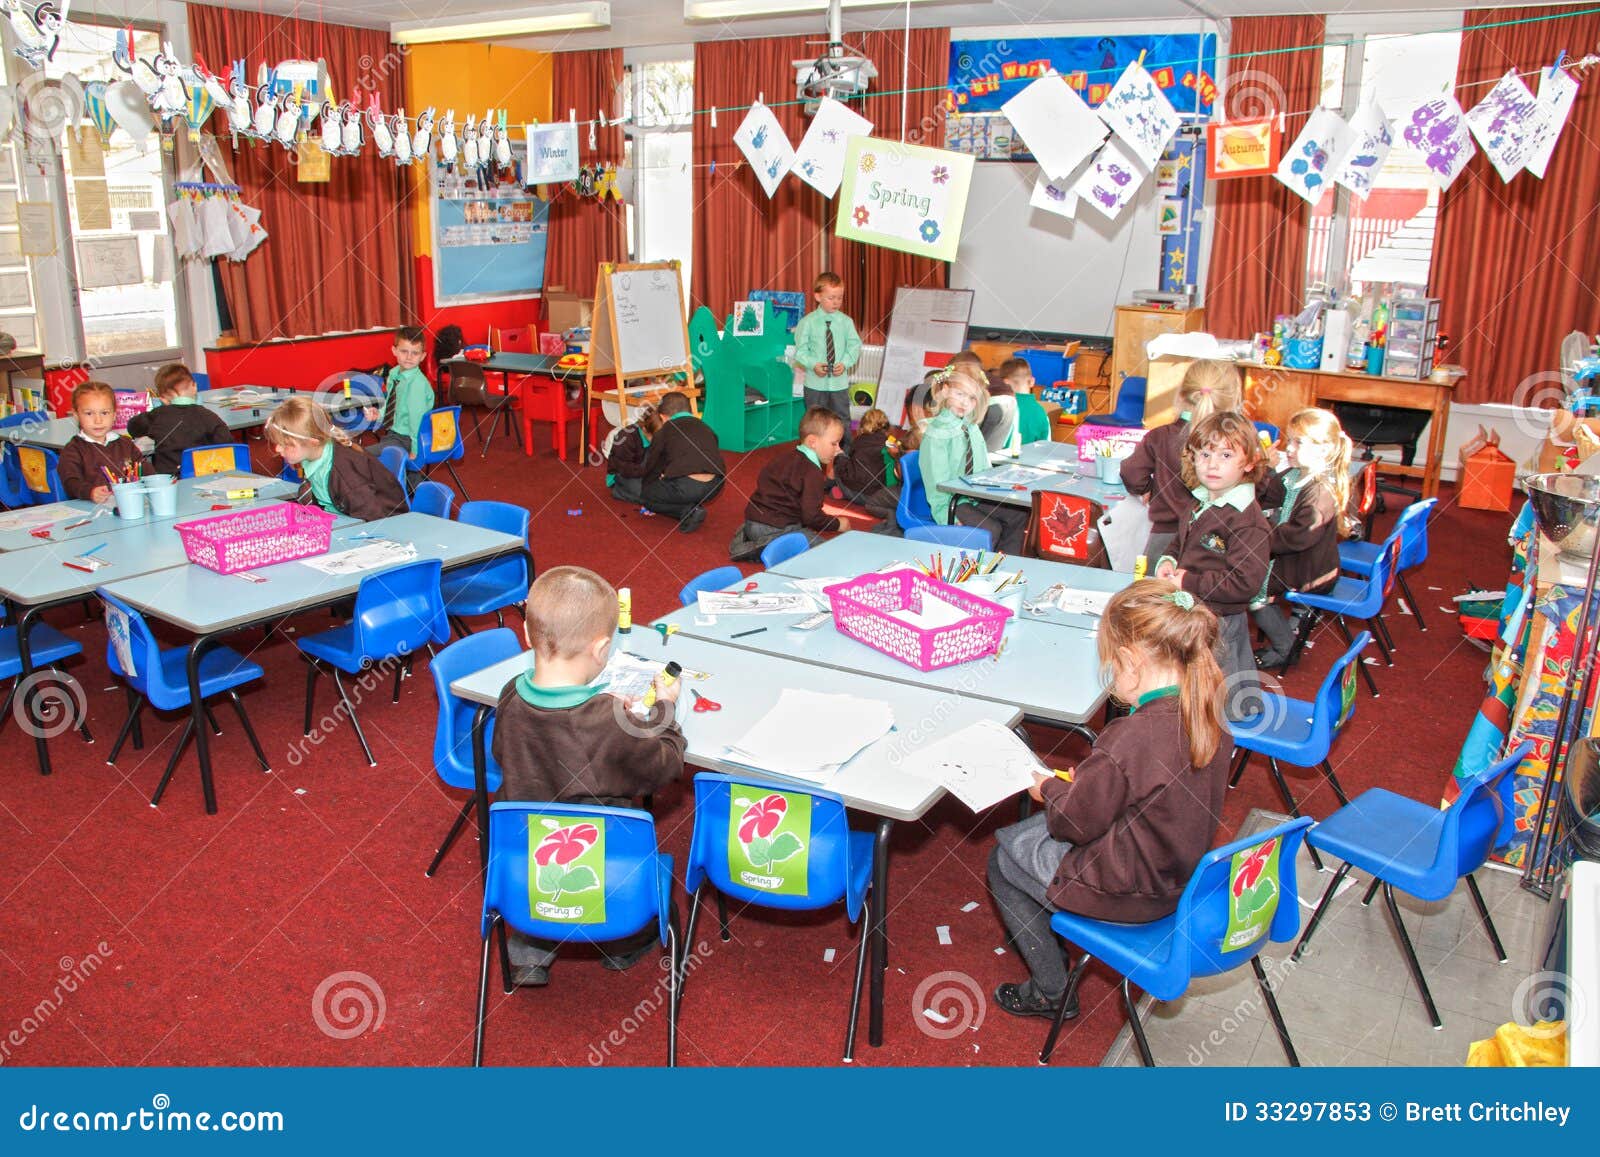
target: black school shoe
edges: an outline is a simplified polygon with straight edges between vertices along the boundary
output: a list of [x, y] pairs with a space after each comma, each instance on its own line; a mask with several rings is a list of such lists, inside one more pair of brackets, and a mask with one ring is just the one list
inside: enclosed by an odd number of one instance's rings
[[661, 949], [658, 941], [651, 939], [633, 950], [618, 954], [610, 954], [602, 950], [602, 965], [606, 970], [619, 971], [627, 970], [653, 954], [658, 954]]
[[[1054, 1020], [1060, 1005], [1047, 999], [1029, 981], [1022, 984], [1006, 983], [998, 986], [994, 993], [995, 1003], [1004, 1011], [1017, 1017], [1036, 1017]], [[1067, 998], [1067, 1006], [1063, 1019], [1070, 1020], [1079, 1016], [1079, 1003], [1075, 988]]]
[[699, 529], [705, 520], [706, 514], [704, 507], [697, 506], [684, 515], [678, 523], [678, 532], [687, 534]]
[[542, 987], [547, 985], [549, 980], [549, 971], [547, 966], [533, 966], [529, 965], [514, 967], [512, 979], [514, 987]]

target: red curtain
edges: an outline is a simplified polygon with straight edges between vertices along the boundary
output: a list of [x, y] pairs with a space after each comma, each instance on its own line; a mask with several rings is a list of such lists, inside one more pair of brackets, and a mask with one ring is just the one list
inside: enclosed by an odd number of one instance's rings
[[[1222, 338], [1243, 338], [1269, 329], [1276, 314], [1298, 312], [1304, 297], [1309, 207], [1303, 199], [1272, 177], [1234, 178], [1216, 183], [1214, 234], [1205, 295], [1207, 329]], [[1322, 57], [1321, 48], [1294, 52], [1282, 50], [1305, 45], [1321, 45], [1325, 34], [1324, 16], [1234, 17], [1226, 86], [1227, 113], [1231, 120], [1283, 111], [1300, 112], [1287, 118], [1284, 136], [1285, 148], [1299, 133], [1320, 96]]]
[[[902, 104], [898, 89], [918, 89], [907, 94], [904, 115], [905, 142], [938, 149], [944, 146], [945, 100], [948, 83], [950, 37], [948, 28], [911, 29], [909, 43], [903, 31], [868, 32], [847, 38], [851, 46], [860, 48], [879, 70], [870, 94], [853, 108], [873, 122], [875, 137], [901, 140]], [[836, 206], [830, 201], [825, 207], [824, 223], [830, 235], [829, 265], [846, 280], [848, 310], [865, 340], [881, 341], [886, 334], [897, 287], [904, 286], [944, 288], [948, 283], [948, 263], [831, 236]], [[983, 207], [969, 204], [969, 212], [981, 212]]]
[[694, 64], [696, 109], [721, 108], [715, 129], [708, 116], [696, 116], [693, 125], [694, 201], [692, 287], [693, 305], [706, 305], [721, 319], [754, 288], [805, 292], [808, 303], [816, 275], [822, 271], [823, 240], [829, 227], [828, 202], [793, 175], [785, 178], [769, 200], [732, 138], [749, 105], [763, 92], [776, 117], [793, 144], [798, 144], [808, 124], [801, 106], [793, 103], [794, 60], [814, 57], [818, 50], [811, 36], [696, 42]]
[[[408, 321], [413, 301], [408, 174], [370, 148], [355, 158], [333, 158], [327, 183], [299, 183], [294, 159], [278, 145], [231, 144], [225, 131], [217, 136], [244, 201], [259, 208], [269, 237], [244, 263], [217, 263], [238, 336], [244, 341], [401, 325]], [[404, 57], [383, 31], [330, 25], [256, 12], [191, 4], [186, 10], [193, 54], [222, 74], [233, 60], [244, 59], [251, 79], [261, 63], [271, 67], [286, 59], [325, 59], [337, 94], [376, 94], [383, 109], [396, 112], [402, 100]], [[225, 113], [219, 109], [211, 125], [221, 127]]]
[[[584, 298], [592, 295], [600, 262], [623, 263], [628, 257], [625, 206], [614, 199], [582, 198], [565, 186], [555, 192], [549, 207], [545, 278], [546, 287], [561, 287]], [[588, 127], [580, 123], [579, 140], [582, 164], [622, 164], [623, 138], [621, 129], [608, 124], [620, 118], [624, 68], [621, 48], [555, 53], [552, 74], [552, 111], [557, 120], [565, 117], [573, 109], [581, 123], [603, 111], [609, 127], [596, 129], [595, 148], [588, 147]]]
[[[1600, 230], [1594, 217], [1600, 202], [1600, 157], [1592, 144], [1600, 135], [1600, 103], [1592, 76], [1582, 84], [1543, 181], [1525, 172], [1506, 184], [1485, 157], [1476, 157], [1443, 196], [1433, 258], [1432, 291], [1441, 298], [1441, 329], [1453, 342], [1446, 359], [1468, 370], [1455, 395], [1461, 403], [1504, 402], [1535, 404], [1552, 393], [1548, 385], [1519, 386], [1533, 373], [1556, 369], [1560, 339], [1574, 328], [1591, 334], [1600, 328], [1600, 301], [1594, 282], [1600, 263]], [[1529, 71], [1552, 64], [1563, 48], [1578, 56], [1600, 41], [1600, 15], [1591, 14], [1490, 29], [1483, 25], [1561, 15], [1560, 7], [1475, 9], [1466, 13], [1455, 95], [1463, 108], [1471, 109], [1507, 70]]]

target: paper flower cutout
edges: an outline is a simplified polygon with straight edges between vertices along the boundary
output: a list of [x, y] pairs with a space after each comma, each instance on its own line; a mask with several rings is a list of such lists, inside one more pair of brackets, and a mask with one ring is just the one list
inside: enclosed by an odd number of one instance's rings
[[862, 155], [859, 161], [859, 170], [864, 173], [871, 173], [876, 167], [876, 162], [875, 155], [871, 153], [867, 153]]
[[865, 206], [859, 205], [853, 209], [853, 218], [854, 222], [857, 227], [864, 227], [868, 222], [870, 218], [870, 212]]
[[923, 241], [928, 244], [932, 244], [937, 240], [940, 235], [940, 230], [938, 224], [930, 218], [921, 223], [920, 232]]
[[943, 184], [948, 181], [950, 174], [947, 167], [942, 165], [933, 167], [932, 174], [932, 179], [935, 184]]

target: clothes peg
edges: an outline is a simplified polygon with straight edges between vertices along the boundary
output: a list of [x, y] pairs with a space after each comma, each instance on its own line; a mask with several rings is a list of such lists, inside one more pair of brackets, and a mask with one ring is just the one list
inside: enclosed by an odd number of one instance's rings
[[710, 126], [717, 129], [718, 125], [717, 109], [716, 106], [712, 106], [710, 110]]

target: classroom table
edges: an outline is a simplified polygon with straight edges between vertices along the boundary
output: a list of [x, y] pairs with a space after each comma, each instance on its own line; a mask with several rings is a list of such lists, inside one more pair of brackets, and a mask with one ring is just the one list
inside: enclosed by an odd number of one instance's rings
[[[49, 538], [36, 537], [29, 528], [0, 529], [0, 553], [33, 548], [50, 543], [86, 538], [139, 526], [174, 522], [224, 513], [211, 508], [225, 503], [230, 511], [292, 498], [298, 490], [297, 485], [275, 478], [250, 474], [256, 483], [258, 497], [228, 503], [222, 496], [202, 493], [201, 489], [210, 478], [182, 479], [173, 484], [178, 494], [174, 515], [157, 516], [147, 511], [140, 519], [126, 520], [117, 515], [114, 505], [101, 506], [86, 500], [70, 500], [53, 504], [81, 511], [79, 515], [51, 524]], [[97, 514], [87, 525], [72, 525]]]
[[[674, 624], [688, 637], [723, 643], [755, 652], [912, 685], [960, 697], [972, 697], [1018, 706], [1027, 719], [1078, 733], [1093, 743], [1097, 733], [1088, 723], [1104, 703], [1108, 692], [1102, 681], [1094, 631], [1085, 623], [1039, 623], [1027, 614], [1008, 622], [1001, 654], [924, 672], [838, 632], [830, 622], [808, 631], [791, 629], [804, 615], [719, 616], [707, 623], [692, 604], [656, 621]], [[816, 566], [820, 573], [809, 577], [852, 574], [845, 560], [855, 552], [885, 549], [874, 544], [856, 545], [862, 539], [879, 539], [891, 549], [903, 549], [908, 560], [927, 544], [853, 531], [785, 563], [787, 573], [767, 572], [742, 581], [768, 585], [767, 589], [793, 589], [789, 580]], [[1038, 568], [1052, 567], [1068, 585], [1100, 590], [1132, 582], [1131, 575], [1039, 562]], [[823, 561], [804, 561], [811, 554]]]
[[[505, 392], [520, 398], [526, 420], [524, 427], [531, 432], [532, 421], [551, 421], [555, 427], [553, 437], [564, 443], [566, 415], [565, 387], [569, 381], [586, 381], [587, 368], [561, 368], [558, 364], [563, 355], [499, 352], [480, 362], [458, 357], [447, 361], [440, 367], [447, 370], [453, 365], [474, 365], [487, 372], [503, 374], [508, 382]], [[555, 397], [543, 396], [535, 413], [532, 395], [534, 389]], [[531, 437], [524, 437], [524, 454], [533, 456]], [[509, 382], [514, 377], [519, 381], [514, 390]], [[536, 384], [536, 379], [543, 379], [544, 385]]]
[[[220, 417], [229, 430], [234, 433], [264, 425], [274, 409], [285, 399], [305, 392], [284, 388], [244, 386], [199, 392], [197, 399]], [[28, 445], [59, 452], [79, 433], [76, 417], [41, 417], [37, 420], [0, 429], [0, 436], [15, 444]], [[316, 396], [331, 412], [337, 413], [363, 406], [368, 400], [358, 397], [347, 399], [322, 393]], [[252, 392], [260, 398], [245, 405], [235, 405], [234, 401], [244, 389]]]
[[[383, 572], [376, 570], [354, 575], [327, 575], [301, 560], [260, 568], [251, 573], [267, 581], [254, 583], [234, 575], [222, 576], [197, 565], [179, 565], [123, 581], [101, 582], [107, 591], [147, 615], [192, 633], [186, 666], [206, 813], [216, 815], [217, 805], [203, 705], [199, 692], [199, 665], [205, 653], [217, 645], [221, 637], [244, 628], [274, 622], [291, 615], [331, 605], [354, 595], [364, 578]], [[349, 549], [372, 537], [414, 544], [418, 560], [440, 559], [446, 570], [511, 553], [523, 553], [532, 573], [532, 558], [526, 542], [514, 536], [424, 514], [408, 513], [368, 522], [335, 527], [329, 551]]]
[[[899, 762], [917, 746], [934, 743], [983, 719], [1014, 727], [1022, 714], [1009, 704], [971, 699], [955, 699], [909, 685], [841, 672], [779, 656], [760, 656], [718, 643], [679, 636], [664, 640], [659, 632], [641, 625], [615, 639], [615, 647], [649, 661], [679, 661], [686, 673], [676, 717], [687, 741], [686, 762], [697, 767], [737, 775], [755, 770], [727, 759], [726, 750], [772, 707], [784, 689], [802, 689], [889, 702], [896, 722], [894, 731], [861, 751], [823, 784], [794, 780], [800, 789], [819, 788], [840, 795], [847, 806], [877, 817], [871, 908], [863, 917], [870, 920], [872, 966], [869, 999], [869, 1042], [882, 1045], [884, 980], [887, 966], [887, 898], [890, 840], [895, 820], [918, 820], [945, 794], [942, 786], [900, 770]], [[450, 692], [474, 704], [473, 743], [481, 863], [486, 865], [488, 856], [485, 734], [488, 720], [506, 684], [526, 670], [531, 657], [526, 652], [453, 682]], [[719, 711], [694, 712], [690, 687], [722, 705]]]
[[[1076, 446], [1068, 443], [1035, 442], [1023, 445], [1016, 458], [1002, 461], [989, 470], [957, 478], [941, 483], [938, 489], [953, 495], [1026, 508], [1031, 508], [1033, 493], [1038, 490], [1075, 494], [1108, 507], [1128, 496], [1125, 487], [1104, 484], [1092, 473], [1079, 472]], [[984, 485], [984, 479], [1015, 466], [1035, 466], [1042, 463], [1069, 468], [1068, 472], [1039, 472], [1036, 478], [1025, 484]]]

